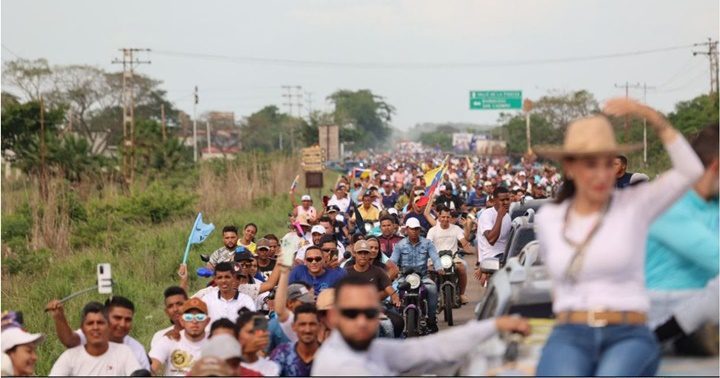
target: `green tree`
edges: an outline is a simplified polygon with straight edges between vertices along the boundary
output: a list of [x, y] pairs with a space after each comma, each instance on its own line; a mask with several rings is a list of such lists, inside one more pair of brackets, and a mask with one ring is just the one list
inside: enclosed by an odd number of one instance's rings
[[675, 110], [667, 116], [673, 125], [685, 135], [691, 135], [695, 134], [710, 123], [718, 124], [719, 118], [719, 106], [717, 92], [711, 96], [707, 95], [703, 95], [693, 98], [692, 100], [680, 102], [675, 106]]
[[428, 132], [422, 133], [419, 137], [419, 141], [424, 145], [428, 147], [438, 147], [445, 151], [449, 151], [453, 149], [452, 142], [452, 133], [450, 133], [439, 131], [435, 131], [433, 132]]
[[[9, 149], [17, 154], [20, 148], [30, 143], [33, 138], [39, 136], [41, 127], [40, 124], [40, 105], [39, 101], [31, 101], [23, 104], [16, 102], [3, 103], [2, 112], [2, 126], [0, 129], [2, 151], [4, 155]], [[60, 107], [54, 107], [45, 110], [44, 120], [46, 135], [50, 136], [57, 133], [59, 128], [63, 121], [64, 115], [64, 109]]]
[[[501, 120], [502, 126], [494, 134], [507, 141], [507, 150], [509, 154], [523, 154], [527, 152], [526, 123], [526, 119], [524, 115], [520, 114], [511, 115], [506, 113], [501, 116]], [[561, 144], [563, 137], [563, 131], [553, 126], [549, 121], [539, 114], [531, 114], [530, 120], [531, 130], [531, 145]]]
[[394, 107], [385, 101], [383, 97], [374, 94], [369, 90], [352, 91], [348, 90], [339, 90], [326, 98], [334, 104], [333, 121], [341, 127], [340, 137], [342, 141], [353, 141], [358, 148], [367, 148], [379, 146], [387, 142], [391, 132], [389, 124], [395, 111]]
[[289, 150], [289, 147], [293, 145], [298, 148], [302, 145], [301, 140], [305, 139], [304, 130], [309, 128], [305, 121], [280, 112], [276, 106], [272, 105], [265, 107], [259, 111], [252, 114], [247, 120], [246, 124], [241, 131], [241, 137], [244, 150], [254, 150], [266, 152], [273, 151], [279, 149], [281, 134], [282, 136], [283, 150]]
[[572, 120], [590, 115], [599, 111], [598, 102], [591, 93], [585, 90], [581, 90], [569, 93], [559, 92], [553, 92], [540, 98], [534, 102], [533, 113], [539, 115], [554, 127], [564, 129]]

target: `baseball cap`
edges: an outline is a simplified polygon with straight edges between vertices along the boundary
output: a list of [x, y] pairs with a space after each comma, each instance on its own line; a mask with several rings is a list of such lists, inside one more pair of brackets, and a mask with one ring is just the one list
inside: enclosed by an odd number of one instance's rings
[[312, 199], [311, 196], [306, 194], [301, 197], [301, 201], [311, 201], [312, 203]]
[[240, 252], [235, 251], [237, 252], [234, 254], [234, 261], [237, 262], [245, 261], [254, 259], [254, 257], [252, 253], [245, 249], [244, 249]]
[[312, 292], [311, 292], [302, 284], [295, 283], [288, 286], [288, 294], [287, 298], [290, 300], [298, 300], [304, 303], [315, 303], [315, 299]]
[[296, 219], [299, 225], [302, 226], [310, 226], [309, 222], [306, 216], [304, 215], [299, 215]]
[[485, 181], [484, 184], [484, 186], [491, 186], [493, 185], [491, 181]]
[[322, 311], [331, 309], [334, 305], [334, 301], [335, 289], [333, 288], [329, 288], [320, 292], [317, 299], [316, 307], [318, 311]]
[[195, 362], [190, 372], [189, 376], [233, 376], [235, 372], [233, 370], [225, 360], [215, 357], [203, 357]]
[[326, 231], [324, 227], [320, 225], [314, 225], [311, 230], [311, 234], [317, 233], [324, 234], [325, 234]]
[[421, 228], [421, 225], [418, 219], [416, 218], [408, 218], [405, 224], [406, 227], [409, 228]]
[[520, 171], [519, 174], [521, 176], [526, 176], [526, 172], [524, 171]]
[[256, 244], [256, 250], [263, 249], [270, 249], [270, 240], [265, 238], [262, 238], [258, 240]]
[[1, 336], [2, 351], [6, 352], [16, 346], [24, 344], [40, 342], [40, 341], [44, 340], [44, 335], [40, 333], [34, 334], [29, 333], [18, 327], [12, 327], [2, 331]]
[[334, 212], [340, 212], [340, 208], [336, 205], [329, 205], [327, 208], [327, 212], [329, 213]]
[[183, 313], [187, 312], [190, 310], [195, 309], [199, 310], [207, 315], [208, 311], [207, 306], [205, 302], [198, 298], [191, 298], [185, 302], [181, 309], [182, 314]]
[[216, 357], [222, 360], [227, 360], [233, 358], [242, 358], [241, 346], [235, 337], [225, 334], [218, 334], [207, 340], [206, 344], [202, 347], [201, 356], [204, 357]]
[[388, 212], [389, 214], [398, 215], [398, 210], [396, 208], [392, 207], [388, 209]]
[[337, 185], [338, 190], [340, 188], [345, 188], [348, 186], [344, 183], [341, 183]]
[[441, 185], [440, 185], [438, 189], [440, 190], [438, 191], [444, 191], [446, 190], [446, 186], [447, 185], [443, 184]]
[[354, 250], [355, 252], [362, 251], [370, 251], [367, 241], [363, 240], [358, 240], [354, 245]]

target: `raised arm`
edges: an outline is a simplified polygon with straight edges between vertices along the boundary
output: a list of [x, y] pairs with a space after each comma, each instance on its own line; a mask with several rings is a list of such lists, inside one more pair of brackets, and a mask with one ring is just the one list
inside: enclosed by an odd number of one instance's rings
[[496, 219], [492, 229], [484, 231], [483, 235], [487, 240], [490, 245], [494, 245], [499, 238], [503, 221], [504, 216], [507, 210], [501, 206], [500, 210], [498, 210]]
[[63, 345], [67, 348], [72, 348], [81, 344], [81, 337], [73, 331], [69, 325], [65, 316], [63, 304], [59, 300], [55, 299], [50, 301], [46, 307], [46, 311], [50, 312], [53, 319], [58, 337]]
[[672, 126], [662, 114], [647, 106], [633, 100], [617, 98], [608, 101], [604, 109], [605, 113], [615, 116], [631, 116], [639, 118], [645, 118], [661, 140], [670, 157], [672, 164], [672, 169], [664, 173], [657, 179], [649, 183], [628, 188], [626, 193], [632, 193], [632, 206], [643, 210], [638, 212], [642, 219], [649, 223], [680, 197], [685, 191], [701, 177], [704, 171], [702, 164], [697, 156], [683, 136], [676, 130]]
[[426, 205], [423, 215], [428, 222], [431, 226], [431, 227], [436, 225], [437, 221], [435, 220], [431, 214], [432, 208], [432, 207], [431, 203], [434, 202], [434, 198], [430, 199], [428, 199], [428, 203]]

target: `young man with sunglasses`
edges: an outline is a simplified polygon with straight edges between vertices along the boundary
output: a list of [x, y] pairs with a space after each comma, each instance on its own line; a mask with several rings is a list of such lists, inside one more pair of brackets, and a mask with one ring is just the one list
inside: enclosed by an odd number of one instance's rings
[[353, 249], [354, 264], [345, 267], [348, 276], [356, 276], [367, 280], [375, 284], [378, 290], [378, 295], [381, 300], [390, 296], [394, 305], [399, 307], [401, 303], [399, 296], [392, 288], [392, 284], [386, 272], [380, 268], [371, 264], [370, 251], [369, 243], [365, 240], [360, 240], [354, 244]]
[[192, 368], [195, 362], [201, 358], [201, 351], [207, 340], [206, 328], [211, 319], [208, 315], [208, 308], [205, 302], [197, 298], [191, 298], [182, 306], [180, 321], [183, 329], [180, 333], [180, 340], [174, 340], [166, 336], [157, 341], [153, 346], [149, 353], [152, 363], [152, 370], [155, 376], [186, 376]]
[[305, 265], [297, 266], [290, 272], [289, 279], [290, 282], [307, 282], [312, 284], [316, 295], [317, 295], [323, 290], [333, 286], [339, 280], [346, 274], [343, 269], [327, 269], [325, 262], [325, 258], [320, 247], [313, 245], [306, 250], [305, 257]]
[[316, 354], [311, 376], [340, 376], [344, 375], [365, 376], [396, 376], [400, 373], [415, 369], [426, 371], [462, 360], [477, 347], [478, 343], [489, 338], [499, 331], [529, 334], [529, 326], [527, 321], [518, 317], [502, 317], [480, 321], [473, 321], [440, 333], [420, 338], [402, 340], [375, 339], [379, 324], [380, 305], [375, 294], [376, 288], [374, 284], [359, 277], [346, 277], [337, 284], [335, 294], [335, 306], [329, 311], [330, 320], [335, 329]]

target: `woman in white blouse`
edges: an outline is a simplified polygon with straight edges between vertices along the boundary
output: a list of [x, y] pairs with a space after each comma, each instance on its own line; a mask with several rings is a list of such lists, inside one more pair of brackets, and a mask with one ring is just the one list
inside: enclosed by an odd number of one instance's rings
[[660, 361], [660, 350], [655, 337], [646, 325], [646, 314], [650, 306], [644, 285], [644, 264], [646, 235], [651, 222], [685, 192], [703, 174], [702, 164], [682, 135], [672, 127], [664, 117], [653, 109], [632, 100], [614, 99], [607, 102], [604, 113], [615, 116], [633, 116], [646, 119], [658, 135], [670, 156], [673, 168], [652, 182], [616, 191], [613, 159], [616, 155], [634, 150], [639, 146], [617, 145], [611, 123], [602, 115], [575, 120], [567, 129], [563, 147], [536, 147], [537, 154], [561, 161], [566, 179], [555, 203], [544, 206], [536, 216], [537, 234], [543, 256], [553, 281], [553, 308], [556, 318], [556, 325], [544, 348], [537, 370], [538, 375], [612, 376], [654, 375]]

